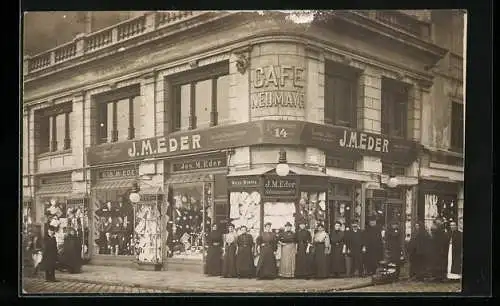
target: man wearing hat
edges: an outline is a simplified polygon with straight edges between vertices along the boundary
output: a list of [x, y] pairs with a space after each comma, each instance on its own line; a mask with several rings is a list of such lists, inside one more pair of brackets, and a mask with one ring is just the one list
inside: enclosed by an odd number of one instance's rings
[[49, 225], [46, 237], [45, 237], [43, 253], [43, 264], [45, 271], [45, 278], [47, 282], [56, 282], [55, 276], [55, 272], [58, 253], [57, 244], [55, 236], [55, 233], [57, 229], [53, 226]]
[[279, 270], [279, 276], [285, 278], [293, 278], [295, 273], [295, 263], [297, 247], [296, 240], [296, 236], [292, 229], [292, 225], [290, 222], [286, 222], [284, 232], [280, 235], [279, 239], [279, 243], [281, 248], [281, 256]]
[[357, 273], [360, 277], [363, 273], [362, 254], [363, 245], [362, 244], [362, 234], [359, 228], [359, 224], [356, 220], [352, 222], [350, 230], [345, 232], [346, 256], [346, 273], [348, 277], [354, 276]]
[[378, 262], [383, 259], [383, 242], [380, 228], [377, 224], [375, 216], [369, 216], [369, 223], [367, 227], [363, 233], [363, 247], [362, 251], [364, 251], [363, 256], [363, 261], [368, 275], [373, 275], [376, 270]]

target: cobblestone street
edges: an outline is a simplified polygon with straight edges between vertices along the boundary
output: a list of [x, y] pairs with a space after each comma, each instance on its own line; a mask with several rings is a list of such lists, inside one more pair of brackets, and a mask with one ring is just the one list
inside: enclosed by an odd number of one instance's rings
[[142, 288], [127, 286], [116, 286], [101, 284], [97, 284], [69, 281], [62, 281], [54, 283], [46, 282], [41, 279], [27, 278], [23, 280], [23, 288], [26, 294], [43, 294], [66, 293], [73, 293], [77, 294], [86, 293], [101, 293], [105, 294], [114, 293], [167, 293], [163, 290], [159, 290]]

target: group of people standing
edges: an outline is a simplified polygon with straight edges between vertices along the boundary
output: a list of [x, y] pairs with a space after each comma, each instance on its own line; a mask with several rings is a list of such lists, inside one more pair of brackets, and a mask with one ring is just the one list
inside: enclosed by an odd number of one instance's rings
[[[272, 224], [266, 223], [262, 234], [258, 236], [255, 242], [245, 226], [240, 227], [238, 235], [232, 223], [228, 225], [228, 233], [223, 235], [214, 224], [207, 240], [208, 247], [206, 265], [206, 274], [214, 276], [246, 278], [273, 279], [277, 277], [286, 278], [323, 278], [362, 275], [375, 273], [378, 261], [383, 258], [383, 244], [380, 231], [373, 220], [370, 227], [362, 233], [357, 222], [352, 223], [350, 231], [341, 231], [341, 223], [337, 222], [334, 229], [330, 234], [326, 232], [323, 224], [318, 224], [313, 235], [306, 227], [306, 221], [297, 221], [298, 227], [296, 231], [292, 231], [292, 224], [286, 223], [283, 231], [277, 234], [271, 230]], [[397, 244], [392, 242], [396, 240], [391, 236], [392, 255], [397, 254], [400, 258], [401, 248], [397, 249]], [[400, 236], [393, 235], [398, 241], [401, 245]]]
[[273, 279], [278, 277], [306, 279], [313, 278], [322, 279], [332, 277], [370, 276], [376, 273], [380, 263], [391, 263], [395, 265], [397, 276], [404, 260], [409, 258], [410, 268], [410, 276], [419, 280], [429, 280], [442, 281], [448, 279], [459, 279], [461, 274], [462, 232], [458, 231], [455, 221], [450, 223], [450, 228], [448, 232], [440, 220], [435, 221], [430, 232], [426, 231], [422, 223], [416, 224], [414, 233], [406, 247], [398, 222], [391, 222], [384, 230], [378, 225], [375, 218], [370, 218], [366, 229], [361, 230], [356, 220], [344, 231], [340, 222], [336, 222], [332, 233], [327, 233], [323, 224], [318, 224], [313, 234], [306, 227], [306, 222], [298, 221], [298, 229], [294, 232], [290, 223], [285, 224], [284, 232], [276, 233], [271, 230], [272, 224], [266, 223], [262, 234], [254, 241], [253, 236], [248, 233], [245, 226], [240, 227], [238, 234], [233, 224], [228, 224], [228, 233], [222, 234], [215, 224], [208, 236], [207, 243], [208, 247], [205, 274], [212, 276], [220, 276], [228, 278], [242, 278]]
[[418, 280], [427, 280], [440, 282], [446, 280], [457, 280], [461, 278], [462, 270], [462, 246], [463, 236], [455, 221], [450, 222], [448, 230], [442, 220], [438, 218], [432, 224], [430, 231], [426, 230], [423, 223], [416, 223], [414, 233], [408, 244], [408, 250], [410, 265], [410, 276]]

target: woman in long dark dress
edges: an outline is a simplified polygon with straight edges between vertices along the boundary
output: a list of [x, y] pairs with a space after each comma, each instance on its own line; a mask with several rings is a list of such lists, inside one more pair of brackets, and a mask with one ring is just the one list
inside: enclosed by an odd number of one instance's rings
[[397, 275], [399, 276], [400, 266], [401, 266], [402, 248], [402, 235], [399, 229], [399, 222], [392, 222], [386, 234], [386, 239], [389, 263], [395, 264], [396, 266]]
[[429, 271], [433, 281], [441, 282], [445, 280], [446, 276], [447, 257], [448, 249], [448, 240], [447, 236], [439, 222], [433, 222], [431, 229], [431, 237], [429, 247], [429, 258], [428, 262], [429, 266]]
[[225, 278], [233, 278], [238, 276], [237, 272], [236, 263], [236, 252], [237, 246], [236, 242], [238, 237], [235, 230], [234, 225], [230, 224], [228, 226], [228, 233], [224, 235], [224, 240], [223, 269], [222, 276]]
[[311, 245], [312, 239], [310, 231], [306, 229], [306, 225], [305, 220], [299, 220], [298, 223], [299, 228], [296, 233], [297, 251], [295, 261], [295, 278], [306, 279], [310, 277], [312, 273], [312, 268], [310, 255], [308, 250]]
[[253, 259], [254, 249], [254, 244], [253, 237], [247, 233], [247, 229], [246, 226], [240, 226], [240, 234], [237, 239], [236, 263], [237, 269], [237, 273], [239, 278], [250, 278], [254, 277], [255, 273], [254, 258]]
[[339, 277], [340, 273], [345, 273], [345, 262], [344, 255], [342, 254], [345, 243], [344, 242], [344, 234], [341, 230], [341, 222], [337, 221], [334, 227], [334, 231], [330, 235], [331, 245], [332, 251], [331, 249], [330, 261], [331, 265], [330, 266], [330, 272], [333, 277]]
[[222, 268], [222, 235], [218, 228], [217, 224], [213, 224], [211, 232], [208, 235], [207, 239], [208, 251], [207, 249], [206, 267], [205, 271], [207, 275], [212, 276], [220, 276]]
[[289, 221], [285, 225], [285, 231], [281, 234], [279, 238], [279, 242], [281, 249], [281, 255], [279, 269], [279, 276], [285, 278], [293, 278], [295, 274], [296, 256], [297, 251], [296, 236], [292, 229], [292, 225]]
[[275, 234], [271, 230], [271, 223], [266, 223], [264, 227], [264, 232], [257, 239], [257, 243], [259, 258], [257, 266], [256, 273], [258, 279], [272, 279], [276, 278], [277, 274], [277, 264], [276, 260], [275, 253], [277, 249], [277, 238]]
[[316, 232], [313, 239], [313, 245], [314, 251], [313, 255], [314, 261], [314, 274], [315, 278], [321, 279], [329, 277], [329, 255], [331, 250], [330, 239], [329, 235], [326, 232], [323, 224], [318, 224]]
[[428, 246], [430, 238], [429, 234], [425, 229], [423, 222], [419, 222], [414, 225], [415, 230], [408, 244], [408, 251], [410, 266], [410, 277], [419, 280], [423, 280], [425, 276], [426, 270], [426, 264], [428, 252]]
[[81, 243], [76, 234], [75, 229], [69, 228], [68, 234], [65, 238], [64, 242], [63, 251], [62, 261], [64, 265], [69, 271], [71, 273], [79, 273], [82, 265], [81, 260]]

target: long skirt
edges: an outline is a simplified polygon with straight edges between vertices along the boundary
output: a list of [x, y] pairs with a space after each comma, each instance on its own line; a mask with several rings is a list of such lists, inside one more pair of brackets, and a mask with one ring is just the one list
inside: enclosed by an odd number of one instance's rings
[[262, 246], [261, 252], [257, 266], [257, 278], [264, 279], [272, 279], [276, 278], [277, 274], [277, 264], [273, 248], [272, 246]]
[[255, 271], [254, 260], [251, 247], [241, 247], [238, 251], [236, 258], [237, 273], [239, 278], [250, 278], [254, 276], [255, 275]]
[[227, 247], [226, 246], [223, 262], [223, 267], [222, 276], [226, 278], [233, 278], [239, 276], [237, 275], [236, 262], [236, 245], [232, 244]]
[[453, 266], [453, 259], [454, 261], [453, 254], [454, 253], [453, 251], [452, 244], [449, 244], [448, 254], [447, 259], [447, 279], [453, 280], [457, 280], [461, 279], [461, 274], [455, 273], [458, 271], [454, 271]]
[[342, 253], [342, 247], [337, 246], [333, 246], [335, 247], [332, 247], [332, 252], [330, 256], [330, 261], [331, 265], [330, 266], [330, 271], [333, 275], [337, 275], [341, 273], [345, 273], [345, 261], [344, 257]]
[[210, 246], [207, 251], [206, 266], [206, 274], [212, 276], [219, 276], [221, 275], [222, 265], [222, 251], [220, 246]]
[[298, 278], [307, 278], [311, 277], [313, 268], [313, 262], [312, 255], [307, 253], [306, 252], [306, 245], [304, 244], [298, 244], [296, 256], [295, 254], [295, 277]]
[[281, 246], [281, 256], [279, 270], [279, 276], [282, 277], [289, 278], [293, 278], [295, 274], [296, 249], [296, 244], [294, 243], [288, 243]]
[[325, 244], [323, 243], [316, 243], [318, 244], [314, 244], [314, 272], [315, 270], [314, 276], [317, 278], [325, 278], [329, 277], [329, 260], [328, 262], [329, 257], [325, 252]]

